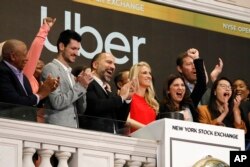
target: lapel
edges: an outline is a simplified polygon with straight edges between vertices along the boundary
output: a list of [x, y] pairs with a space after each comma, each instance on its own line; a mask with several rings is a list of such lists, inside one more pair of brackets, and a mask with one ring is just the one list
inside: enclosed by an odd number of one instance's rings
[[73, 74], [71, 73], [70, 77], [71, 77], [72, 84], [75, 85], [75, 78]]
[[[59, 73], [60, 77], [60, 79], [65, 81], [70, 85], [71, 85], [68, 77], [68, 74], [62, 66], [63, 65], [59, 64], [55, 59], [51, 62], [54, 64], [58, 67], [60, 75]], [[73, 76], [71, 73], [71, 77], [72, 81], [73, 85], [75, 84], [75, 80], [73, 78], [72, 80]]]
[[28, 95], [29, 95], [33, 94], [31, 86], [28, 79], [27, 79], [25, 75], [23, 77], [23, 81], [25, 89]]
[[109, 91], [107, 94], [105, 91], [97, 82], [98, 81], [94, 80], [92, 81], [96, 89], [98, 95], [102, 96], [106, 98], [108, 98], [110, 95]]
[[[2, 61], [1, 64], [2, 62], [2, 64], [6, 69], [9, 73], [11, 78], [12, 78], [12, 81], [17, 90], [18, 91], [20, 91], [18, 92], [22, 94], [20, 95], [27, 95], [28, 93], [28, 95], [32, 94], [32, 92], [30, 84], [28, 80], [24, 74], [23, 79], [24, 86], [26, 90], [26, 92], [24, 89], [17, 77], [9, 67]], [[27, 91], [27, 94], [26, 93]]]

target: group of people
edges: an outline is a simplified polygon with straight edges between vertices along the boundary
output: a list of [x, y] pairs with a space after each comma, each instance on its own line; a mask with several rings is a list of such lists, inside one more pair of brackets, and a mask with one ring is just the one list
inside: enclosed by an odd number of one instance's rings
[[[72, 74], [70, 65], [75, 62], [78, 56], [81, 42], [81, 36], [76, 32], [72, 30], [66, 30], [60, 33], [57, 43], [57, 48], [58, 52], [56, 58], [45, 65], [39, 60], [45, 40], [51, 27], [53, 26], [56, 20], [48, 17], [44, 19], [43, 23], [29, 50], [24, 42], [14, 39], [5, 41], [2, 47], [2, 60], [0, 63], [0, 102], [18, 104], [26, 106], [38, 106], [44, 109], [44, 114], [48, 123], [64, 126], [102, 131], [116, 134], [126, 127], [131, 127], [131, 132], [143, 127], [152, 122], [158, 119], [165, 118], [167, 113], [179, 113], [185, 121], [190, 121], [243, 129], [246, 133], [246, 138], [249, 139], [250, 117], [249, 86], [245, 80], [239, 79], [232, 83], [228, 78], [224, 77], [219, 78], [223, 68], [223, 62], [219, 58], [219, 62], [208, 76], [203, 59], [201, 58], [197, 49], [191, 48], [186, 51], [179, 56], [176, 61], [177, 74], [171, 74], [167, 79], [163, 86], [163, 99], [159, 100], [156, 95], [154, 87], [152, 73], [150, 65], [146, 62], [142, 61], [133, 65], [132, 68], [119, 72], [114, 79], [118, 92], [113, 92], [110, 86], [116, 68], [115, 61], [115, 57], [110, 53], [98, 53], [92, 60], [89, 68], [83, 68]], [[209, 82], [213, 82], [211, 89], [207, 86]]]

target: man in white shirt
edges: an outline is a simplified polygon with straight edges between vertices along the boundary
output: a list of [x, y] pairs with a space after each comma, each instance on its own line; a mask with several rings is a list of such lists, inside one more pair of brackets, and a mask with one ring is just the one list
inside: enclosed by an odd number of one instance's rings
[[79, 53], [81, 38], [79, 34], [74, 31], [70, 30], [66, 30], [61, 33], [57, 42], [58, 55], [56, 59], [49, 63], [43, 68], [42, 75], [42, 79], [46, 78], [49, 75], [60, 78], [60, 82], [58, 87], [55, 91], [50, 94], [48, 99], [46, 103], [45, 102], [45, 107], [51, 109], [51, 111], [47, 111], [48, 118], [48, 122], [54, 124], [70, 127], [78, 128], [78, 115], [80, 111], [84, 111], [83, 104], [78, 104], [78, 100], [86, 96], [86, 90], [90, 81], [92, 80], [92, 76], [83, 72], [76, 78], [71, 73], [71, 69], [70, 64], [75, 62], [75, 60]]

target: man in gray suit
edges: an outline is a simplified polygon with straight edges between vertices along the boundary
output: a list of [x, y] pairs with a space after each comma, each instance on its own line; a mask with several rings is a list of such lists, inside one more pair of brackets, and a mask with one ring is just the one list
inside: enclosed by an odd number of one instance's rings
[[70, 127], [78, 127], [78, 114], [83, 114], [79, 112], [85, 111], [84, 110], [83, 100], [80, 104], [78, 100], [82, 100], [83, 96], [86, 96], [86, 90], [90, 81], [92, 80], [92, 75], [82, 72], [79, 76], [75, 78], [71, 73], [71, 68], [69, 65], [74, 62], [79, 53], [81, 38], [79, 34], [74, 31], [70, 30], [64, 30], [60, 35], [58, 39], [57, 44], [58, 54], [56, 59], [49, 63], [45, 66], [42, 72], [42, 78], [43, 80], [49, 75], [60, 78], [60, 82], [58, 88], [53, 92], [49, 96], [45, 103], [45, 107], [51, 109], [50, 111], [47, 111], [47, 121], [52, 124], [60, 125]]

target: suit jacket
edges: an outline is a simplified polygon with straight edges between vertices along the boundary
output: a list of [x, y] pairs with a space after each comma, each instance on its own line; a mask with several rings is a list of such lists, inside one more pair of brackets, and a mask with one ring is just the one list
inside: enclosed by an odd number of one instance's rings
[[83, 111], [83, 104], [80, 104], [76, 102], [81, 98], [86, 95], [86, 89], [79, 84], [80, 83], [75, 83], [74, 77], [71, 73], [71, 79], [73, 83], [73, 88], [71, 85], [68, 76], [67, 71], [55, 60], [53, 60], [53, 61], [49, 63], [43, 68], [42, 75], [42, 80], [45, 80], [50, 73], [53, 77], [60, 77], [60, 83], [57, 89], [49, 95], [45, 103], [45, 108], [51, 110], [47, 110], [46, 113], [48, 117], [47, 120], [48, 122], [53, 124], [71, 127], [78, 127], [78, 112]]
[[87, 108], [85, 112], [85, 115], [81, 118], [80, 123], [80, 127], [83, 128], [93, 130], [108, 132], [113, 133], [117, 133], [119, 130], [124, 128], [124, 124], [127, 119], [129, 111], [129, 106], [126, 102], [122, 102], [122, 101], [121, 97], [117, 95], [110, 92], [106, 93], [100, 85], [94, 80], [89, 84], [87, 91]]
[[[191, 107], [192, 108], [197, 108], [198, 105], [207, 89], [206, 78], [206, 76], [204, 68], [204, 63], [203, 59], [198, 58], [200, 59], [195, 59], [194, 62], [195, 67], [196, 71], [197, 78], [196, 83], [192, 92], [190, 92], [190, 90], [187, 85], [188, 84], [185, 84], [186, 90], [192, 100], [193, 103]], [[196, 110], [192, 109], [191, 109], [192, 117], [193, 115], [193, 120], [194, 122], [198, 122], [198, 112]]]
[[249, 120], [250, 108], [250, 101], [248, 100], [244, 101], [242, 101], [240, 105], [241, 112], [241, 116], [246, 125], [247, 129], [246, 139], [248, 139], [249, 141], [250, 137], [250, 124]]
[[196, 71], [197, 79], [196, 83], [192, 92], [191, 93], [189, 89], [186, 84], [186, 89], [190, 94], [190, 96], [193, 102], [195, 108], [196, 107], [197, 107], [207, 89], [206, 78], [206, 76], [204, 68], [204, 63], [203, 59], [195, 59], [194, 62], [195, 67]]
[[[30, 120], [35, 121], [36, 119], [36, 112], [35, 108], [31, 107], [23, 107], [26, 106], [36, 106], [37, 104], [37, 96], [32, 93], [32, 90], [29, 82], [26, 76], [24, 74], [23, 80], [24, 88], [21, 84], [16, 76], [13, 72], [4, 62], [5, 61], [1, 61], [0, 64], [0, 102], [16, 104], [11, 106], [7, 104], [1, 105], [1, 111], [0, 113], [4, 115], [6, 117], [14, 118], [26, 120]], [[7, 108], [5, 107], [8, 106]]]

